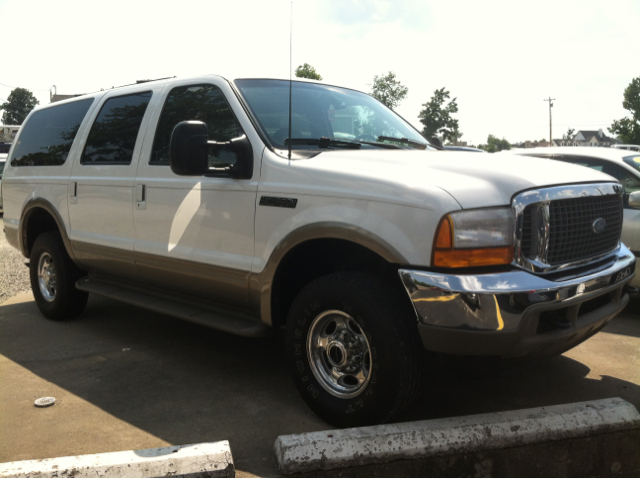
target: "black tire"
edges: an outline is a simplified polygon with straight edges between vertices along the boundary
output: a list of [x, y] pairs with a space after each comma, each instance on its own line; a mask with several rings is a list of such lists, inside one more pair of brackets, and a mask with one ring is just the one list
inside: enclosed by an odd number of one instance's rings
[[[58, 321], [72, 318], [78, 316], [85, 308], [88, 298], [88, 293], [76, 289], [75, 283], [83, 274], [71, 260], [58, 233], [46, 232], [38, 236], [31, 251], [30, 260], [30, 281], [36, 303], [43, 315], [49, 319]], [[41, 272], [43, 266], [46, 271]]]
[[[424, 363], [424, 351], [419, 339], [415, 316], [406, 295], [381, 279], [360, 272], [334, 273], [320, 278], [303, 288], [293, 303], [288, 315], [286, 336], [287, 356], [293, 380], [302, 398], [317, 415], [330, 424], [340, 427], [355, 427], [392, 421], [410, 407], [418, 391]], [[341, 361], [347, 365], [335, 368]]]

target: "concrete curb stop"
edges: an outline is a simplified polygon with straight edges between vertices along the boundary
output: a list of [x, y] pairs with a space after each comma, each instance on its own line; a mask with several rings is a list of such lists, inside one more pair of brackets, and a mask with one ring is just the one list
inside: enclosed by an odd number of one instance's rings
[[0, 464], [0, 478], [10, 477], [17, 478], [28, 477], [32, 478], [41, 477], [102, 477], [106, 478], [129, 477], [141, 478], [170, 476], [177, 477], [235, 477], [235, 469], [228, 440], [210, 443], [204, 443], [157, 448], [63, 457], [47, 459], [10, 462]]
[[278, 436], [274, 446], [279, 469], [284, 474], [321, 475], [318, 471], [331, 470], [332, 476], [342, 469], [345, 476], [450, 476], [524, 476], [621, 475], [632, 476], [640, 471], [640, 415], [633, 405], [619, 398], [601, 400], [513, 411], [396, 424]]

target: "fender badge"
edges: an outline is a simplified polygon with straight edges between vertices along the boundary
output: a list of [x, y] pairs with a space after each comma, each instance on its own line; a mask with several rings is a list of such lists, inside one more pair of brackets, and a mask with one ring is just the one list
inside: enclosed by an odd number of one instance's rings
[[598, 218], [593, 222], [592, 227], [593, 232], [597, 234], [602, 233], [606, 228], [606, 224], [607, 226], [606, 220], [602, 218]]
[[288, 208], [295, 208], [298, 200], [295, 198], [289, 198], [273, 197], [261, 196], [259, 204], [263, 206], [279, 207]]

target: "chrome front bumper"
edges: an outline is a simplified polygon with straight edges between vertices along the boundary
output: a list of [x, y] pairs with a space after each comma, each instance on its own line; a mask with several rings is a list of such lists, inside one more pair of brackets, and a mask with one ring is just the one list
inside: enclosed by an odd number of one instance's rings
[[622, 289], [635, 275], [636, 257], [621, 243], [612, 263], [600, 271], [564, 281], [552, 281], [522, 270], [490, 274], [460, 275], [401, 269], [399, 274], [416, 311], [419, 331], [425, 348], [437, 352], [468, 355], [486, 355], [508, 357], [557, 354], [576, 345], [596, 332], [626, 306], [629, 297]]

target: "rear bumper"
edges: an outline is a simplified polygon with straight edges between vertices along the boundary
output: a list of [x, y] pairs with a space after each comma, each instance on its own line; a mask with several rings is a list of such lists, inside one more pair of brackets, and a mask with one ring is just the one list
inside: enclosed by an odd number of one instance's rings
[[507, 358], [526, 356], [542, 356], [558, 354], [578, 344], [594, 334], [625, 307], [630, 297], [622, 291], [635, 275], [636, 257], [622, 244], [612, 264], [600, 271], [565, 281], [551, 281], [524, 271], [515, 271], [493, 274], [471, 275], [458, 275], [400, 269], [399, 273], [417, 314], [419, 331], [425, 348], [431, 351], [464, 355], [486, 355]]

